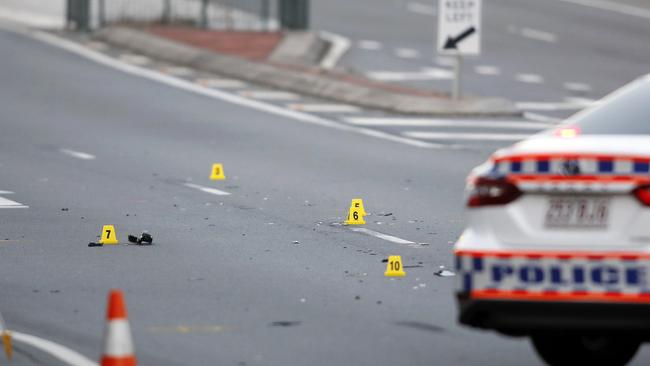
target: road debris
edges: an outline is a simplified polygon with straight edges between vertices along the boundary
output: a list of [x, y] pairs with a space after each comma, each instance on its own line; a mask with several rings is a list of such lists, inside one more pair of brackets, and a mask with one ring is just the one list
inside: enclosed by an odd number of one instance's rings
[[301, 243], [300, 242], [296, 240], [295, 239], [292, 243], [297, 245]]
[[102, 247], [103, 245], [102, 243], [90, 242], [88, 243], [88, 247]]
[[275, 327], [288, 327], [297, 326], [301, 324], [303, 322], [299, 321], [275, 321], [269, 324], [271, 325], [268, 326]]
[[383, 216], [386, 217], [391, 216], [394, 214], [391, 212], [387, 213], [381, 212], [375, 215], [379, 216]]
[[451, 277], [455, 276], [455, 274], [454, 272], [447, 269], [443, 266], [440, 266], [440, 268], [438, 271], [434, 272], [434, 275], [441, 277]]
[[128, 241], [134, 244], [141, 245], [152, 245], [153, 241], [153, 240], [152, 236], [148, 233], [147, 232], [143, 232], [139, 238], [137, 236], [133, 235], [128, 235]]

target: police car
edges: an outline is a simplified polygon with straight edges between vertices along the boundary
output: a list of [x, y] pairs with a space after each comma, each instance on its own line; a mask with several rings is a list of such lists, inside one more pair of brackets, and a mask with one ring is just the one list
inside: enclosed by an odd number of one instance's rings
[[531, 137], [493, 154], [487, 162], [474, 169], [468, 178], [467, 203], [467, 226], [455, 246], [460, 322], [469, 326], [495, 330], [508, 335], [529, 336], [539, 355], [550, 365], [624, 365], [634, 356], [641, 343], [650, 341], [650, 74], [611, 94], [591, 108], [573, 116], [556, 128]]

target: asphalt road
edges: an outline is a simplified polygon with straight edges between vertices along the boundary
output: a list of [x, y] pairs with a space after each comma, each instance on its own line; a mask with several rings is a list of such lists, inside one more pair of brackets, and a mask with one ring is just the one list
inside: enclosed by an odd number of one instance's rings
[[[113, 287], [125, 290], [138, 357], [143, 365], [540, 365], [527, 341], [458, 327], [453, 297], [454, 279], [433, 276], [440, 266], [452, 267], [451, 245], [462, 229], [462, 190], [467, 170], [484, 160], [495, 147], [425, 149], [312, 124], [199, 95], [114, 70], [21, 35], [0, 31], [0, 49], [6, 50], [0, 70], [0, 190], [13, 192], [0, 195], [30, 207], [0, 209], [0, 309], [10, 328], [49, 339], [96, 359], [100, 352], [106, 291]], [[367, 228], [421, 244], [401, 245], [359, 233], [339, 225], [354, 197], [362, 197], [369, 213]], [[104, 224], [114, 224], [123, 243], [127, 234], [150, 230], [156, 245], [149, 247], [125, 246], [88, 248]], [[394, 254], [403, 255], [408, 276], [394, 281], [383, 276], [385, 265], [380, 260]], [[223, 162], [227, 178], [224, 183], [207, 180], [213, 162]], [[189, 187], [187, 183], [218, 189], [232, 194], [220, 197]], [[646, 346], [634, 364], [648, 364], [650, 353]]]
[[[483, 2], [482, 55], [466, 57], [463, 63], [463, 86], [465, 95], [502, 96], [521, 103], [522, 110], [558, 117], [564, 117], [636, 78], [650, 72], [650, 49], [647, 44], [650, 31], [650, 5], [646, 2], [631, 0], [608, 1], [574, 0], [537, 1], [533, 0], [492, 0]], [[328, 1], [313, 1], [312, 15], [314, 27], [332, 31], [350, 39], [352, 46], [339, 65], [370, 76], [381, 72], [388, 81], [449, 92], [451, 88], [451, 60], [439, 56], [434, 48], [437, 31], [437, 1], [425, 0], [332, 0]], [[620, 13], [625, 6], [634, 6], [641, 10], [625, 14]], [[605, 2], [619, 11], [613, 11], [595, 7]]]

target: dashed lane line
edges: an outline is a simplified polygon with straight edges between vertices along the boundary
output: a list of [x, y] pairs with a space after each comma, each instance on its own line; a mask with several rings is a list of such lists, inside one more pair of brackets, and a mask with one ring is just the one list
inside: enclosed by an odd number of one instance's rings
[[202, 186], [195, 184], [189, 183], [185, 183], [184, 186], [195, 189], [201, 191], [205, 193], [222, 196], [226, 196], [231, 194], [228, 192], [222, 191], [214, 188]]
[[429, 140], [459, 140], [482, 141], [519, 141], [532, 135], [529, 134], [515, 134], [479, 133], [451, 133], [439, 132], [417, 131], [406, 131], [401, 134], [408, 137]]
[[474, 67], [474, 72], [481, 75], [494, 76], [500, 75], [501, 73], [500, 69], [498, 67], [485, 65], [478, 65]]
[[320, 113], [358, 113], [362, 111], [360, 108], [355, 106], [342, 104], [289, 104], [288, 107], [294, 110], [305, 112]]
[[432, 143], [404, 137], [371, 129], [356, 127], [317, 116], [292, 110], [267, 103], [250, 99], [215, 89], [206, 88], [191, 82], [160, 73], [156, 71], [124, 63], [101, 53], [84, 47], [74, 42], [43, 32], [12, 28], [8, 30], [26, 35], [50, 45], [55, 46], [107, 67], [129, 74], [152, 80], [189, 92], [220, 100], [229, 103], [279, 116], [299, 122], [345, 131], [393, 142], [426, 149], [450, 149], [460, 148], [457, 146]]
[[591, 86], [585, 83], [573, 82], [565, 82], [563, 85], [566, 90], [577, 92], [588, 92], [592, 90]]
[[395, 50], [396, 57], [397, 56], [406, 59], [413, 59], [418, 58], [420, 57], [420, 53], [418, 50], [409, 48], [399, 48]]
[[544, 83], [544, 79], [542, 76], [535, 74], [522, 73], [520, 74], [516, 74], [515, 77], [516, 80], [521, 82], [533, 84], [540, 84]]
[[406, 7], [408, 11], [418, 14], [423, 15], [430, 16], [434, 16], [437, 14], [437, 10], [434, 6], [417, 2], [409, 2]]
[[650, 19], [650, 10], [639, 7], [621, 3], [617, 2], [601, 0], [555, 0], [573, 4], [596, 8], [603, 10], [619, 13], [621, 14]]
[[557, 37], [555, 34], [548, 32], [530, 28], [525, 27], [520, 29], [519, 33], [526, 38], [549, 43], [553, 43], [557, 42]]
[[31, 335], [14, 331], [11, 332], [13, 339], [17, 342], [19, 342], [41, 350], [49, 354], [71, 366], [98, 366], [98, 364], [79, 353], [66, 347], [48, 340]]
[[[29, 208], [29, 206], [23, 204], [18, 202], [13, 201], [3, 197], [0, 197], [0, 209], [7, 208]], [[3, 191], [5, 192], [0, 192], [0, 193], [5, 194], [10, 194], [14, 192]]]
[[93, 155], [88, 153], [67, 149], [60, 149], [59, 151], [64, 154], [69, 156], [72, 157], [83, 160], [94, 160], [96, 157]]
[[361, 233], [398, 244], [408, 245], [409, 244], [415, 244], [415, 242], [404, 239], [398, 237], [385, 234], [372, 230], [365, 228], [350, 228], [351, 231]]
[[546, 123], [522, 121], [500, 121], [478, 120], [463, 120], [441, 119], [409, 118], [383, 118], [361, 117], [352, 117], [343, 119], [347, 122], [355, 125], [366, 126], [387, 126], [410, 127], [447, 127], [470, 128], [516, 129], [535, 130], [542, 130], [553, 126], [552, 124]]
[[377, 41], [369, 40], [359, 40], [357, 43], [357, 47], [364, 50], [370, 50], [374, 51], [376, 50], [380, 50], [383, 48], [383, 44]]

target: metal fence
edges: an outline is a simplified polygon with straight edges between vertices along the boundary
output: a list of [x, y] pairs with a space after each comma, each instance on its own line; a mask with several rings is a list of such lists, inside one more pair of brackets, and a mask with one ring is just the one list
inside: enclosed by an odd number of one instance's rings
[[129, 22], [133, 23], [156, 22], [168, 24], [175, 23], [182, 23], [212, 29], [264, 31], [274, 31], [282, 28], [295, 29], [306, 29], [308, 25], [308, 0], [68, 0], [68, 21], [71, 26], [83, 30], [100, 27], [108, 24]]

